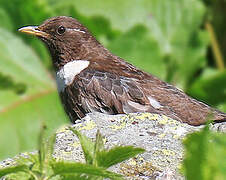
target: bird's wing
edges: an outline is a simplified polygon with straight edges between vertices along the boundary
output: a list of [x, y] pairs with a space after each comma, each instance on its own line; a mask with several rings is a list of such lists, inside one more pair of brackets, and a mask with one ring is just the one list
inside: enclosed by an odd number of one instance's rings
[[[79, 74], [75, 79], [73, 83], [65, 89], [65, 93], [61, 93], [62, 100], [64, 101], [65, 109], [73, 121], [84, 116], [90, 112], [100, 112], [108, 114], [115, 114], [139, 112], [148, 112], [162, 114], [177, 120], [189, 123], [189, 124], [196, 125], [205, 123], [207, 115], [213, 110], [207, 105], [191, 98], [181, 91], [174, 87], [168, 84], [155, 79], [143, 80], [139, 80], [135, 78], [129, 78], [108, 72], [94, 71], [87, 69]], [[225, 118], [221, 116], [217, 119], [226, 119]], [[156, 81], [154, 83], [150, 81]]]
[[167, 83], [158, 80], [158, 84], [156, 83], [148, 83], [144, 84], [143, 88], [145, 93], [147, 96], [151, 94], [152, 97], [159, 102], [164, 107], [162, 111], [160, 113], [172, 118], [176, 120], [181, 120], [179, 121], [185, 122], [192, 125], [197, 125], [204, 124], [207, 120], [211, 118], [215, 121], [225, 121], [226, 119], [226, 114], [219, 111], [213, 108], [212, 108], [206, 104], [199, 101], [187, 95], [181, 90]]
[[81, 102], [81, 106], [85, 112], [91, 112], [96, 111], [105, 113], [110, 114], [115, 114], [137, 112], [156, 112], [156, 108], [158, 106], [162, 106], [157, 102], [153, 102], [156, 107], [154, 107], [150, 105], [150, 100], [144, 93], [138, 81], [135, 79], [123, 77], [109, 72], [103, 72], [97, 71], [93, 72], [89, 70], [87, 70], [79, 75], [78, 83], [77, 81], [79, 92], [79, 102]]

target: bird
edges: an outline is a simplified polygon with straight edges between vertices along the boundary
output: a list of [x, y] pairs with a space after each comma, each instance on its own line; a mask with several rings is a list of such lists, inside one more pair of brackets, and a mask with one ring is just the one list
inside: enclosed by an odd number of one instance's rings
[[51, 57], [53, 66], [56, 73], [56, 81], [59, 94], [64, 108], [72, 123], [76, 123], [76, 120], [83, 118], [88, 113], [95, 112], [99, 112], [112, 115], [119, 114], [125, 114], [139, 112], [149, 112], [164, 115], [173, 119], [195, 126], [205, 124], [209, 116], [216, 122], [222, 122], [226, 120], [226, 113], [220, 111], [187, 95], [181, 90], [168, 83], [161, 80], [155, 76], [144, 71], [127, 62], [123, 59], [113, 54], [100, 43], [96, 39], [87, 28], [74, 18], [65, 16], [58, 16], [47, 19], [40, 26], [28, 26], [20, 28], [18, 31], [29, 34], [34, 35], [43, 41], [49, 50]]

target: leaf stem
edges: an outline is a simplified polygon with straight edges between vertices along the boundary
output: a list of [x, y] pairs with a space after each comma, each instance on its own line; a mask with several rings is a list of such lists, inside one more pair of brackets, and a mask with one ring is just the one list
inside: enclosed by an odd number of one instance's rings
[[219, 70], [224, 70], [224, 62], [222, 54], [220, 50], [219, 44], [216, 37], [212, 24], [210, 22], [206, 22], [205, 27], [207, 30], [210, 36], [211, 44], [213, 53], [215, 57], [216, 64]]
[[39, 180], [39, 179], [36, 175], [35, 173], [34, 173], [30, 170], [26, 171], [23, 171], [31, 175], [35, 180]]
[[34, 100], [43, 96], [45, 96], [57, 90], [55, 89], [49, 89], [39, 92], [36, 93], [36, 94], [25, 96], [27, 97], [24, 97], [8, 106], [4, 107], [6, 108], [0, 109], [0, 114], [8, 112], [8, 111], [13, 109], [24, 103]]

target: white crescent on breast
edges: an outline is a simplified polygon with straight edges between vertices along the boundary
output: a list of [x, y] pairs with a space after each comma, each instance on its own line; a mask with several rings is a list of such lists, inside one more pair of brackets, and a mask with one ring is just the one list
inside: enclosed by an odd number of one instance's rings
[[78, 75], [80, 72], [88, 67], [90, 62], [86, 60], [73, 60], [64, 65], [60, 70], [56, 72], [56, 81], [58, 89], [59, 92], [64, 91], [65, 87], [71, 84], [73, 81], [76, 75]]

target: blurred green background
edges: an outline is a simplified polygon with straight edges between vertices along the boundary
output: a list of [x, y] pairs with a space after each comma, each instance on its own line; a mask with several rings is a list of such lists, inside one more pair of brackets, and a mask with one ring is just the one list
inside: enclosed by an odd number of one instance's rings
[[54, 74], [49, 54], [45, 46], [36, 38], [19, 33], [16, 29], [28, 25], [39, 25], [46, 19], [54, 16], [65, 15], [74, 17], [87, 26], [100, 42], [115, 54], [123, 58], [137, 66], [182, 89], [190, 95], [226, 112], [226, 71], [224, 66], [226, 57], [226, 32], [225, 28], [226, 10], [226, 2], [222, 0], [119, 0], [58, 0], [0, 0], [0, 117], [0, 159], [12, 156], [20, 152], [36, 149], [38, 135], [42, 122], [46, 123], [49, 133], [53, 131], [62, 124], [70, 123], [61, 106], [55, 85]]

